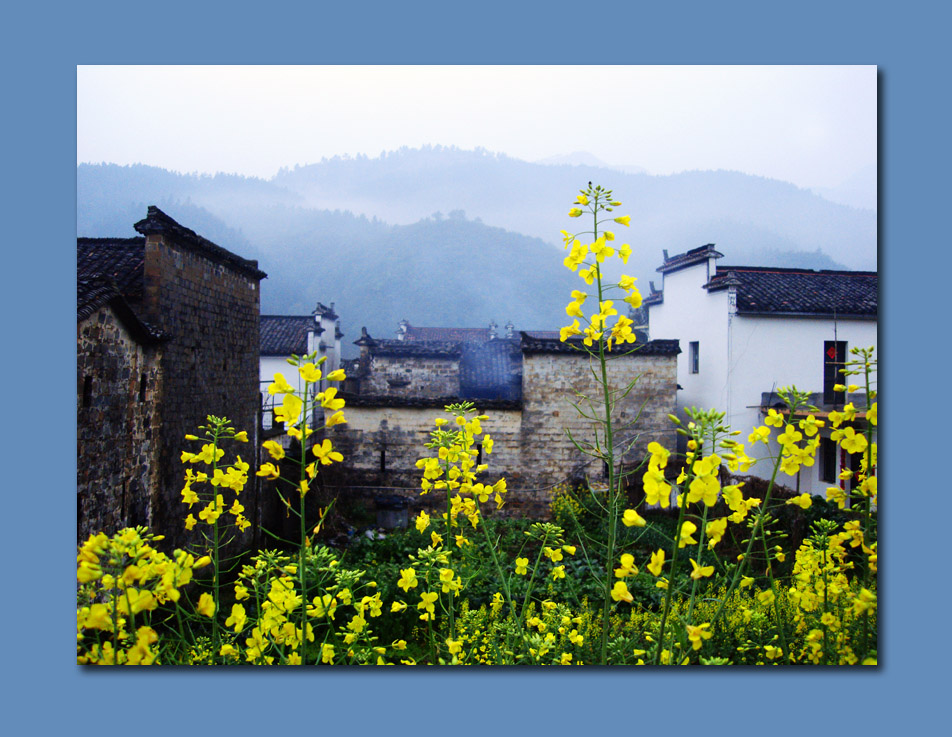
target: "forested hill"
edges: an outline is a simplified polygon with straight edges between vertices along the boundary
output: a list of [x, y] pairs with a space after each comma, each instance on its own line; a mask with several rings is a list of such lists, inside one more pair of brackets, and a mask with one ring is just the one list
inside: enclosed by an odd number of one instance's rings
[[589, 180], [613, 188], [632, 218], [631, 228], [616, 227], [617, 236], [635, 250], [625, 272], [640, 277], [644, 291], [661, 261], [663, 248], [673, 254], [712, 241], [732, 264], [874, 269], [876, 265], [876, 213], [837, 205], [787, 183], [728, 172], [696, 172], [660, 177], [596, 167], [531, 164], [491, 153], [438, 148], [396, 151], [377, 158], [337, 158], [280, 172], [270, 180], [237, 176], [180, 174], [149, 166], [80, 165], [77, 172], [79, 236], [130, 236], [149, 205], [154, 203], [184, 225], [244, 257], [257, 259], [269, 276], [262, 286], [263, 314], [307, 314], [318, 301], [335, 302], [349, 346], [365, 325], [373, 336], [392, 337], [400, 318], [419, 325], [478, 326], [512, 320], [518, 328], [553, 329], [564, 323], [566, 296], [578, 280], [563, 268], [560, 230], [581, 224], [565, 216], [576, 194]]

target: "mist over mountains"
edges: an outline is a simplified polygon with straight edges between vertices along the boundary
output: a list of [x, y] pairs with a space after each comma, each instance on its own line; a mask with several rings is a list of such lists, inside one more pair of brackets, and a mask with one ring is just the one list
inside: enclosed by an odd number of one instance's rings
[[[626, 268], [613, 258], [610, 277], [624, 272], [638, 277], [644, 294], [651, 279], [659, 286], [662, 248], [674, 253], [714, 242], [730, 264], [876, 269], [876, 213], [870, 210], [838, 204], [792, 184], [734, 172], [715, 171], [653, 176], [627, 166], [624, 171], [597, 164], [530, 163], [480, 150], [428, 147], [382, 153], [379, 157], [338, 157], [283, 170], [269, 180], [231, 175], [180, 174], [154, 167], [81, 164], [77, 170], [77, 235], [93, 237], [135, 235], [132, 226], [153, 203], [187, 227], [243, 257], [256, 259], [269, 278], [262, 282], [262, 314], [309, 314], [318, 300], [337, 305], [348, 350], [364, 325], [374, 337], [391, 338], [401, 318], [417, 325], [480, 326], [512, 320], [518, 329], [556, 329], [565, 322], [564, 305], [579, 279], [563, 268], [560, 230], [587, 226], [566, 214], [579, 189], [589, 181], [612, 189], [623, 204], [618, 213], [631, 215], [631, 228], [614, 227], [618, 241], [632, 244], [633, 253]], [[573, 153], [567, 160], [588, 160]]]

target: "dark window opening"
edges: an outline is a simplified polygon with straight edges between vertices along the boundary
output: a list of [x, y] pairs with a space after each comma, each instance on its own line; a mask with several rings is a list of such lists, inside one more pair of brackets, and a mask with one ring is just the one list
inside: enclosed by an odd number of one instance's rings
[[607, 479], [611, 478], [610, 477], [610, 471], [609, 466], [607, 462], [603, 462], [603, 469], [604, 477]]
[[483, 448], [481, 442], [477, 447], [476, 465], [482, 464], [482, 460]]
[[845, 367], [847, 348], [847, 343], [843, 341], [824, 341], [823, 354], [823, 403], [836, 405], [841, 404], [845, 394], [832, 391], [835, 384], [845, 384], [845, 378], [840, 370]]
[[699, 341], [694, 341], [689, 343], [689, 351], [690, 373], [695, 374], [699, 373]]
[[836, 461], [837, 449], [836, 443], [829, 438], [823, 437], [820, 442], [820, 465], [819, 472], [821, 481], [834, 484], [837, 480], [837, 465]]
[[82, 397], [82, 408], [90, 408], [92, 401], [92, 378], [90, 375], [86, 375], [83, 382]]
[[143, 403], [146, 399], [147, 381], [147, 373], [142, 373], [140, 377], [138, 396], [138, 401]]
[[382, 473], [386, 471], [386, 449], [381, 447], [380, 452], [380, 472]]

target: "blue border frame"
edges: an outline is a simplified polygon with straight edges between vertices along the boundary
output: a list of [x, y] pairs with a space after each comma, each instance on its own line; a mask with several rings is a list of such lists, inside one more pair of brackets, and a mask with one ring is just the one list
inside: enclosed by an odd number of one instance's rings
[[[562, 2], [386, 3], [353, 11], [327, 3], [188, 3], [172, 0], [160, 6], [133, 6], [124, 2], [92, 2], [55, 9], [22, 6], [8, 12], [6, 148], [14, 163], [5, 188], [8, 278], [4, 315], [9, 337], [5, 387], [15, 400], [8, 416], [5, 558], [6, 590], [18, 593], [4, 602], [5, 669], [12, 723], [28, 733], [98, 734], [118, 730], [149, 734], [208, 728], [343, 730], [348, 728], [396, 733], [449, 729], [461, 734], [525, 727], [562, 734], [601, 728], [635, 733], [647, 728], [723, 733], [756, 728], [776, 735], [847, 729], [876, 734], [929, 723], [947, 699], [944, 630], [948, 585], [940, 575], [939, 541], [947, 535], [940, 512], [928, 528], [918, 511], [934, 503], [944, 466], [922, 463], [910, 437], [937, 439], [943, 435], [923, 432], [938, 421], [928, 399], [938, 394], [901, 356], [945, 366], [943, 349], [935, 346], [945, 311], [923, 313], [922, 296], [944, 293], [950, 250], [935, 216], [947, 207], [948, 65], [942, 57], [949, 14], [923, 2], [907, 3], [903, 12], [859, 2], [772, 4], [762, 2], [615, 4], [608, 20], [588, 22], [592, 6]], [[75, 478], [72, 387], [75, 206], [75, 66], [96, 63], [831, 63], [880, 65], [880, 266], [883, 288], [883, 412], [886, 426], [920, 429], [883, 433], [885, 497], [881, 666], [875, 669], [770, 673], [735, 668], [718, 672], [585, 669], [583, 673], [514, 670], [436, 671], [235, 672], [163, 669], [147, 673], [83, 671], [73, 663], [71, 605], [74, 508], [69, 493]], [[930, 540], [916, 539], [918, 525], [930, 530]], [[902, 473], [906, 459], [917, 461], [914, 473]]]

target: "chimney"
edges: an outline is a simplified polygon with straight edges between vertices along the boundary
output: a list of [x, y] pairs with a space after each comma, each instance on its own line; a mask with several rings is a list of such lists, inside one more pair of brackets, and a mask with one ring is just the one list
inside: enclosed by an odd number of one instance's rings
[[514, 335], [514, 325], [510, 319], [505, 326], [506, 332], [506, 339], [512, 339]]
[[398, 327], [396, 334], [397, 340], [406, 340], [406, 337], [410, 324], [405, 318], [399, 322]]
[[497, 335], [497, 330], [498, 326], [493, 319], [489, 325], [489, 339], [492, 340], [496, 339]]
[[362, 361], [370, 357], [370, 348], [375, 345], [375, 342], [369, 334], [366, 327], [361, 327], [361, 336], [358, 340], [354, 341], [354, 344], [360, 347], [360, 358]]

